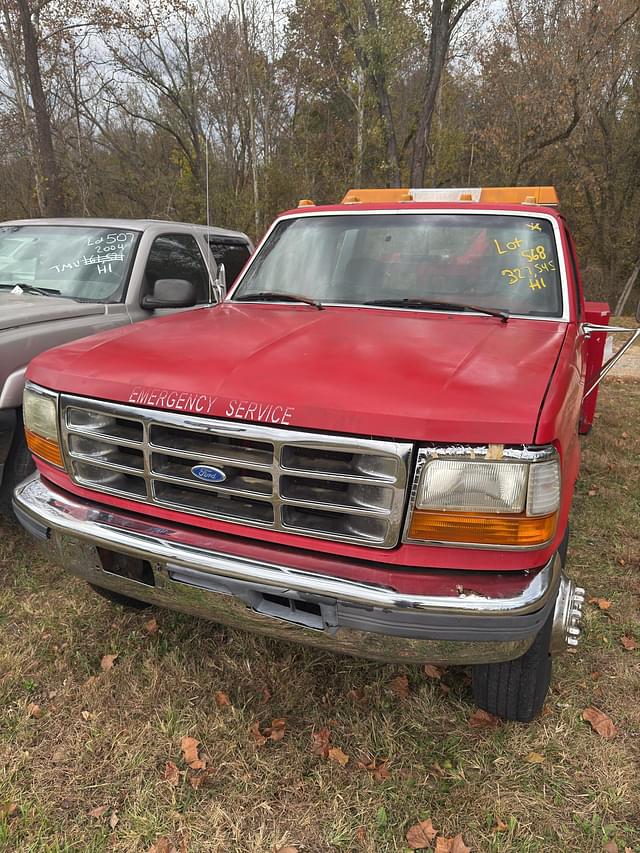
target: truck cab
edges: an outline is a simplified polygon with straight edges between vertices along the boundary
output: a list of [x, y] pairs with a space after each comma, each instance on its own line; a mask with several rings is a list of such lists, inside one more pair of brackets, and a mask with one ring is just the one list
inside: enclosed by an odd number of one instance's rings
[[578, 642], [584, 592], [565, 575], [570, 508], [580, 463], [579, 433], [591, 427], [608, 310], [585, 304], [575, 252], [552, 187], [475, 190], [351, 190], [337, 206], [304, 205], [278, 216], [226, 298], [215, 306], [107, 333], [49, 351], [29, 365], [24, 407], [26, 434], [39, 471], [15, 491], [14, 510], [32, 535], [53, 544], [65, 567], [114, 600], [158, 604], [273, 636], [380, 660], [472, 665], [472, 691], [477, 705], [505, 719], [528, 721], [540, 711], [549, 686], [552, 656]]
[[[85, 336], [197, 305], [210, 305], [223, 296], [216, 282], [219, 268], [224, 265], [227, 284], [231, 284], [250, 255], [253, 246], [245, 234], [214, 227], [157, 220], [78, 218], [16, 220], [0, 223], [0, 511], [9, 511], [13, 489], [34, 467], [24, 441], [21, 406], [26, 365], [35, 356], [49, 348]], [[168, 281], [162, 294], [155, 293], [157, 281]]]

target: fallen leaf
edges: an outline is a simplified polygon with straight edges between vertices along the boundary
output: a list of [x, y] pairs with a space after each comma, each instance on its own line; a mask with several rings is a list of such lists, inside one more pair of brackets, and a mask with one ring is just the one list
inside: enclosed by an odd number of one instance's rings
[[621, 437], [624, 439], [630, 438], [629, 437], [629, 433], [625, 431], [624, 430]]
[[539, 753], [535, 752], [531, 752], [525, 757], [525, 762], [537, 764], [544, 763], [545, 759], [543, 755]]
[[582, 712], [582, 718], [590, 723], [592, 729], [598, 733], [602, 737], [606, 739], [612, 739], [618, 734], [618, 730], [610, 718], [604, 713], [593, 707], [589, 707]]
[[283, 740], [285, 733], [286, 721], [284, 718], [272, 719], [271, 726], [264, 728], [261, 732], [259, 721], [254, 722], [250, 729], [250, 734], [257, 746], [261, 746], [265, 744], [267, 740], [278, 741]]
[[103, 805], [95, 808], [89, 812], [89, 816], [99, 819], [105, 814], [108, 809], [108, 805]]
[[621, 644], [626, 650], [633, 651], [637, 649], [637, 644], [634, 638], [627, 635], [623, 635], [620, 639]]
[[176, 764], [171, 761], [167, 761], [165, 766], [164, 779], [166, 781], [173, 786], [177, 786], [180, 781], [180, 772]]
[[143, 623], [145, 624], [143, 626], [146, 633], [150, 635], [153, 635], [157, 633], [159, 627], [156, 619], [153, 617]]
[[194, 738], [186, 736], [181, 738], [181, 748], [185, 762], [186, 762], [191, 769], [202, 769], [206, 766], [206, 762], [200, 759], [198, 755], [198, 746], [200, 742]]
[[231, 701], [228, 695], [221, 691], [215, 692], [215, 701], [218, 707], [227, 707], [232, 705]]
[[265, 744], [267, 739], [260, 731], [260, 725], [258, 721], [255, 721], [250, 728], [250, 734], [254, 741], [257, 746], [261, 746]]
[[63, 762], [66, 758], [66, 754], [64, 750], [55, 750], [52, 756], [52, 763], [59, 763]]
[[271, 727], [265, 731], [265, 736], [274, 741], [279, 741], [284, 739], [286, 722], [282, 717], [278, 719], [273, 719], [272, 722]]
[[604, 845], [603, 850], [606, 853], [618, 853], [619, 849], [615, 841], [611, 840]]
[[508, 830], [508, 825], [498, 817], [496, 819], [496, 823], [492, 829], [492, 832], [504, 832]]
[[147, 853], [178, 853], [176, 848], [168, 838], [164, 837], [159, 837], [149, 849]]
[[194, 790], [198, 790], [202, 784], [204, 784], [214, 773], [213, 768], [206, 768], [200, 771], [189, 775], [189, 784]]
[[316, 755], [327, 758], [331, 736], [331, 731], [326, 727], [324, 727], [317, 732], [312, 732], [312, 742], [311, 752]]
[[352, 688], [348, 694], [349, 699], [359, 704], [367, 704], [367, 697], [364, 688]]
[[444, 674], [444, 670], [439, 667], [432, 664], [425, 664], [423, 668], [424, 673], [427, 677], [435, 679], [440, 680], [443, 674]]
[[421, 849], [430, 847], [432, 840], [437, 836], [437, 830], [434, 829], [431, 819], [420, 822], [412, 826], [407, 832], [405, 836], [408, 844], [411, 849]]
[[367, 831], [365, 826], [363, 824], [357, 828], [355, 835], [356, 840], [359, 844], [363, 844], [367, 839]]
[[594, 681], [598, 681], [602, 676], [602, 672], [598, 671], [595, 671], [591, 673], [591, 679]]
[[400, 675], [391, 680], [390, 685], [391, 690], [401, 699], [407, 699], [410, 693], [408, 678], [406, 675]]
[[291, 846], [286, 846], [284, 847], [276, 848], [275, 853], [298, 853], [298, 848]]
[[602, 598], [592, 597], [588, 599], [589, 604], [597, 605], [600, 610], [608, 610], [611, 606], [611, 601]]
[[112, 655], [104, 655], [101, 660], [100, 665], [101, 670], [108, 671], [112, 669], [114, 665], [115, 661], [118, 657], [118, 654], [114, 654]]
[[110, 817], [109, 821], [109, 825], [112, 830], [116, 827], [119, 822], [119, 818], [116, 812], [114, 811], [113, 811]]
[[28, 716], [38, 719], [42, 716], [42, 712], [41, 708], [38, 704], [34, 703], [30, 703], [27, 707]]
[[262, 696], [262, 700], [265, 704], [271, 699], [271, 695], [272, 695], [268, 687], [264, 686], [266, 687], [263, 687], [261, 692]]
[[464, 842], [461, 834], [457, 834], [452, 840], [451, 853], [471, 853], [471, 848], [466, 846]]
[[94, 720], [96, 716], [95, 713], [90, 712], [86, 710], [81, 711], [81, 713], [82, 718], [86, 721], [93, 720]]
[[343, 750], [338, 747], [332, 747], [328, 749], [327, 756], [330, 760], [337, 763], [342, 766], [345, 766], [349, 761], [349, 756], [343, 752]]
[[451, 688], [447, 685], [442, 682], [439, 682], [438, 685], [439, 690], [445, 695], [447, 695], [451, 692]]
[[383, 760], [379, 762], [375, 758], [368, 762], [364, 761], [357, 761], [357, 767], [366, 770], [370, 772], [375, 781], [382, 781], [390, 777], [390, 772], [387, 766], [387, 760]]
[[435, 853], [470, 853], [471, 849], [465, 845], [461, 834], [459, 834], [452, 838], [440, 836], [436, 839]]
[[593, 488], [588, 491], [588, 496], [592, 497], [597, 495], [597, 490], [594, 488]]
[[482, 709], [477, 709], [469, 719], [468, 722], [469, 727], [481, 729], [486, 728], [497, 728], [500, 726], [500, 722], [499, 718]]
[[5, 820], [9, 820], [18, 816], [18, 804], [14, 802], [10, 802], [0, 805], [0, 819]]

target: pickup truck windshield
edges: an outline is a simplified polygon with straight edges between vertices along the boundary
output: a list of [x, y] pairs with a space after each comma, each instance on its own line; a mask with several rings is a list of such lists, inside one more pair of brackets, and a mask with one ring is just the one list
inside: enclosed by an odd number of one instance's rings
[[88, 226], [11, 225], [0, 227], [0, 290], [6, 291], [20, 284], [27, 292], [98, 302], [116, 302], [122, 299], [140, 232]]
[[412, 213], [310, 215], [279, 222], [261, 249], [230, 299], [262, 301], [266, 292], [289, 293], [329, 304], [368, 304], [384, 301], [388, 307], [411, 309], [417, 300], [469, 304], [527, 316], [562, 316], [562, 295], [553, 227], [548, 220], [529, 215]]

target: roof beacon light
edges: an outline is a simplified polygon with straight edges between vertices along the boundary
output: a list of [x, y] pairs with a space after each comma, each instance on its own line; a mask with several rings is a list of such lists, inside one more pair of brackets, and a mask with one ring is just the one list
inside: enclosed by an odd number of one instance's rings
[[341, 204], [366, 203], [393, 203], [410, 201], [417, 202], [468, 202], [498, 204], [526, 204], [552, 206], [558, 206], [558, 198], [555, 188], [551, 186], [525, 187], [487, 187], [465, 188], [386, 188], [352, 189], [348, 191], [342, 200]]

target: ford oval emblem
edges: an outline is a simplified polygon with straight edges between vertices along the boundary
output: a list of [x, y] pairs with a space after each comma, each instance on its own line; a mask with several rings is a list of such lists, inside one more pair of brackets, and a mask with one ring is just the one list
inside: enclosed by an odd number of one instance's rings
[[191, 468], [191, 473], [198, 479], [206, 482], [221, 483], [226, 480], [226, 474], [221, 470], [213, 466], [201, 464], [202, 465], [196, 465]]

